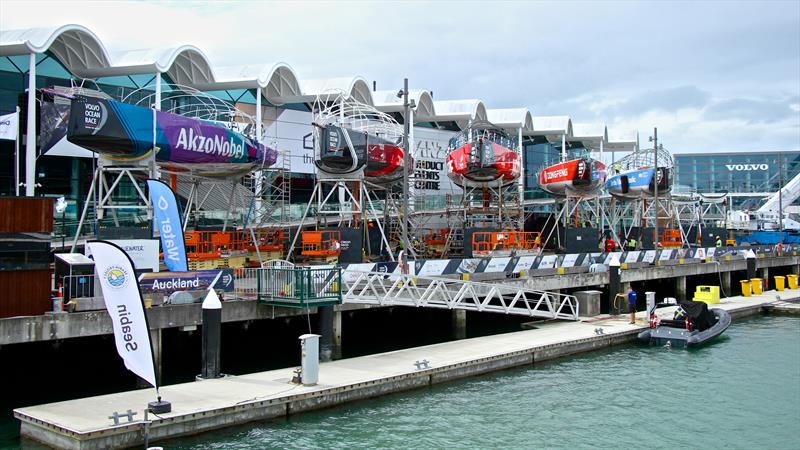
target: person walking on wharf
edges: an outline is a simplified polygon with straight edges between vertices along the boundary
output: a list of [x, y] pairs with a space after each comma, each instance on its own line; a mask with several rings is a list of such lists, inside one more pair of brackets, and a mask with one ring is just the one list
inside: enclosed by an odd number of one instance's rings
[[635, 291], [629, 286], [627, 297], [628, 301], [628, 311], [630, 315], [630, 324], [635, 324], [636, 304], [637, 299], [637, 295]]

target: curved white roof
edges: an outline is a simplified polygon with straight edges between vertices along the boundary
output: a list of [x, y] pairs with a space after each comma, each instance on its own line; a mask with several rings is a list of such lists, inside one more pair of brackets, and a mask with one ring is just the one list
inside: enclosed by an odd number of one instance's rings
[[568, 141], [573, 135], [573, 129], [572, 122], [569, 116], [540, 116], [538, 117], [533, 117], [533, 131], [526, 134], [530, 136], [543, 136], [549, 141], [560, 141], [565, 135]]
[[52, 52], [71, 73], [81, 77], [86, 77], [89, 70], [109, 66], [110, 62], [108, 51], [96, 35], [85, 27], [73, 24], [58, 27], [36, 28], [21, 30], [7, 30], [0, 32], [0, 56], [9, 56], [36, 53]]
[[487, 112], [485, 106], [481, 100], [475, 99], [465, 99], [463, 100], [456, 100], [434, 101], [433, 104], [435, 111], [435, 116], [431, 117], [429, 121], [438, 122], [443, 122], [454, 121], [463, 130], [471, 120], [477, 120], [488, 121]]
[[605, 150], [608, 139], [608, 133], [607, 128], [604, 124], [590, 123], [575, 123], [573, 126], [573, 134], [569, 141], [579, 141], [587, 148], [593, 150], [599, 150], [602, 141]]
[[[431, 121], [435, 114], [434, 106], [431, 94], [426, 90], [409, 90], [409, 100], [413, 100], [416, 105], [414, 117], [415, 122], [420, 122]], [[398, 90], [380, 90], [372, 93], [375, 108], [383, 112], [403, 112], [403, 102], [402, 98], [397, 96]]]
[[302, 80], [300, 84], [302, 88], [302, 95], [286, 99], [286, 103], [310, 103], [315, 101], [319, 97], [334, 97], [341, 92], [345, 93], [350, 97], [364, 104], [373, 105], [373, 100], [372, 93], [365, 79], [359, 76], [352, 77], [344, 77], [325, 79], [320, 79]]
[[166, 73], [174, 83], [189, 86], [213, 83], [215, 79], [214, 74], [207, 56], [199, 48], [189, 45], [185, 45], [180, 47], [157, 50], [135, 50], [122, 53], [114, 57], [114, 65], [106, 70], [97, 70], [94, 76], [103, 76], [118, 75], [126, 72], [130, 74], [129, 69], [134, 67], [146, 73]]
[[527, 108], [510, 108], [506, 109], [491, 109], [487, 110], [488, 121], [501, 128], [511, 130], [515, 130], [522, 128], [524, 134], [529, 133], [534, 131], [532, 116], [530, 112]]
[[632, 131], [624, 132], [618, 132], [620, 131], [610, 133], [608, 143], [604, 145], [604, 150], [617, 152], [615, 151], [630, 152], [636, 150], [638, 146], [638, 132], [634, 130]]
[[293, 69], [286, 63], [279, 62], [274, 64], [214, 67], [214, 73], [217, 79], [212, 83], [205, 84], [199, 83], [193, 86], [201, 90], [248, 89], [263, 88], [263, 94], [272, 104], [277, 105], [285, 103], [285, 98], [291, 98], [301, 95], [301, 91], [299, 81]]
[[[343, 92], [357, 101], [375, 106], [385, 112], [402, 111], [402, 100], [396, 97], [396, 91], [380, 91], [373, 93], [365, 79], [359, 76], [301, 81], [291, 67], [284, 63], [227, 67], [213, 67], [204, 52], [195, 46], [187, 45], [173, 48], [134, 50], [112, 54], [92, 31], [80, 25], [70, 24], [58, 27], [0, 31], [0, 56], [8, 56], [50, 52], [75, 76], [86, 78], [127, 75], [164, 73], [175, 83], [203, 90], [246, 89], [261, 87], [270, 103], [277, 105], [288, 103], [311, 103], [320, 96], [333, 95]], [[574, 133], [571, 119], [567, 116], [533, 117], [526, 108], [516, 108], [487, 110], [483, 102], [476, 99], [434, 101], [429, 90], [412, 90], [409, 95], [416, 103], [415, 122], [455, 122], [463, 129], [472, 120], [485, 120], [507, 129], [518, 129], [521, 125], [526, 136], [544, 136], [550, 140], [561, 139], [562, 134], [572, 140], [580, 139], [584, 141], [605, 139], [608, 151], [629, 151], [637, 147], [635, 135], [609, 138], [606, 128], [576, 125]]]

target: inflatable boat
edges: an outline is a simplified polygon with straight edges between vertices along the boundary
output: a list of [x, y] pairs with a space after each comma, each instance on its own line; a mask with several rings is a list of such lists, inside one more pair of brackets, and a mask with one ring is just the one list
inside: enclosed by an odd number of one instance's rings
[[664, 319], [657, 322], [651, 319], [651, 328], [638, 334], [638, 339], [643, 342], [659, 345], [669, 345], [682, 348], [700, 345], [722, 334], [731, 325], [731, 316], [727, 311], [719, 308], [709, 309], [705, 303], [689, 301], [679, 305], [672, 320]]

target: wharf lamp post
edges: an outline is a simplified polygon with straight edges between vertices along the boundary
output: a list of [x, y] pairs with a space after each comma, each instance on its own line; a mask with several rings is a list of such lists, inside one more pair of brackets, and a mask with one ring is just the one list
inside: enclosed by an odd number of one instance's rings
[[404, 88], [397, 93], [397, 97], [403, 99], [404, 115], [404, 126], [403, 139], [404, 145], [403, 168], [403, 193], [401, 223], [401, 239], [403, 246], [405, 256], [401, 262], [404, 267], [407, 263], [407, 256], [409, 253], [415, 257], [416, 255], [410, 244], [408, 237], [409, 197], [409, 170], [410, 156], [412, 149], [412, 145], [409, 138], [410, 133], [410, 129], [413, 125], [413, 109], [416, 106], [414, 100], [409, 101], [408, 79], [404, 78]]

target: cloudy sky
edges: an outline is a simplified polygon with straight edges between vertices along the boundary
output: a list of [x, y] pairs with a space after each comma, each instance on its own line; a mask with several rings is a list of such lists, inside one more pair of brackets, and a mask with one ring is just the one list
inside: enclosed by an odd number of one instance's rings
[[574, 122], [605, 122], [611, 135], [638, 128], [644, 142], [657, 125], [660, 139], [672, 152], [751, 150], [800, 150], [800, 0], [775, 1], [549, 2], [450, 1], [434, 2], [276, 2], [254, 1], [230, 2], [48, 2], [4, 0], [0, 3], [0, 30], [78, 23], [94, 31], [112, 51], [194, 43], [203, 50], [215, 66], [283, 61], [294, 67], [301, 79], [356, 75], [377, 81], [379, 89], [397, 89], [408, 76], [412, 87], [433, 90], [435, 99], [480, 98], [490, 108], [527, 107], [536, 115], [570, 115]]

